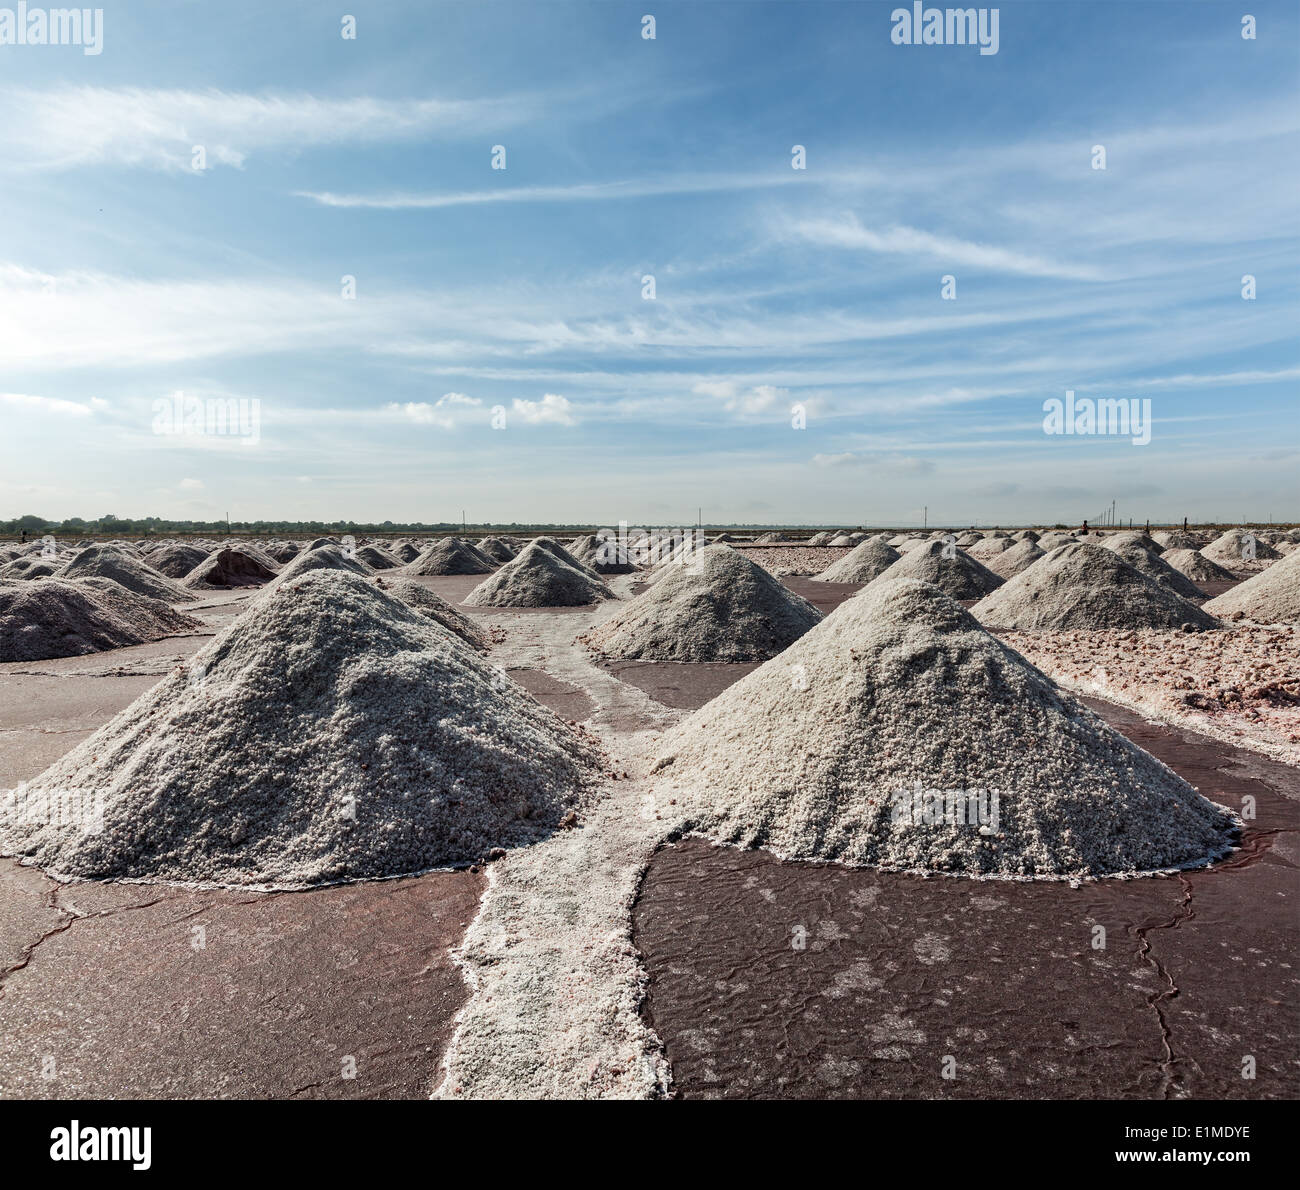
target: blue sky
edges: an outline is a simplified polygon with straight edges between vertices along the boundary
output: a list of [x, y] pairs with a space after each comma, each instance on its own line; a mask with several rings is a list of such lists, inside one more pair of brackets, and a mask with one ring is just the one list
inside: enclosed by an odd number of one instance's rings
[[[862, 523], [933, 523], [1076, 521], [1111, 503], [1135, 519], [1300, 519], [1300, 18], [1294, 3], [1002, 3], [999, 51], [891, 43], [891, 3], [358, 3], [139, 3], [105, 6], [103, 53], [72, 47], [0, 45], [0, 515], [394, 519], [672, 523], [715, 522]], [[1151, 400], [1152, 441], [1043, 434], [1043, 402], [1070, 389], [1082, 397]], [[174, 394], [259, 401], [258, 438], [154, 433], [155, 402]], [[1241, 38], [1242, 8], [1256, 16], [1257, 39]], [[356, 16], [356, 40], [340, 37], [342, 13]], [[1241, 299], [1243, 274], [1257, 277], [1257, 299]], [[656, 16], [656, 39], [642, 39], [642, 14]], [[1092, 146], [1105, 145], [1107, 169], [1092, 169]], [[791, 169], [793, 145], [805, 146], [807, 169]], [[956, 299], [941, 299], [942, 276], [956, 277]]]

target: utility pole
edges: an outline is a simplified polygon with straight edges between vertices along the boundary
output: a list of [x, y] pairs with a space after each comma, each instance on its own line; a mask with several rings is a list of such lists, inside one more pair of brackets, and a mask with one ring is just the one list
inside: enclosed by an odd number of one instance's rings
[[923, 530], [928, 528], [928, 506], [923, 506]]

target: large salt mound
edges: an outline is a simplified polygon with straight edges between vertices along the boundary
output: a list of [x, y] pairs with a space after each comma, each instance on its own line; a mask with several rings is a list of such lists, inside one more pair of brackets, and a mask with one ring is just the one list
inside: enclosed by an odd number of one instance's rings
[[1137, 530], [1127, 530], [1108, 536], [1103, 543], [1107, 548], [1119, 549], [1133, 545], [1137, 545], [1153, 554], [1158, 555], [1162, 553], [1165, 547], [1143, 531]]
[[839, 583], [869, 583], [900, 559], [902, 555], [895, 549], [879, 538], [868, 538], [819, 574], [814, 576], [815, 581]]
[[358, 560], [373, 570], [381, 570], [394, 569], [404, 564], [381, 547], [368, 545], [357, 550], [355, 555]]
[[1300, 623], [1300, 552], [1293, 552], [1253, 577], [1205, 604], [1206, 610], [1223, 617], [1239, 615], [1259, 623]]
[[184, 543], [172, 543], [158, 548], [149, 552], [145, 559], [148, 565], [167, 577], [178, 580], [184, 578], [209, 556], [209, 552], [199, 547]]
[[587, 571], [567, 564], [539, 542], [534, 542], [471, 591], [463, 602], [469, 606], [536, 607], [579, 606], [615, 597], [613, 591], [602, 581]]
[[917, 548], [908, 552], [874, 581], [881, 582], [896, 578], [910, 578], [933, 584], [953, 599], [977, 599], [1001, 585], [1003, 580], [982, 564], [958, 549], [954, 550], [942, 540], [920, 543]]
[[51, 577], [39, 583], [0, 585], [0, 662], [31, 661], [76, 656], [145, 643], [202, 627], [198, 621], [171, 608], [167, 603], [131, 592], [108, 579], [65, 580]]
[[1206, 558], [1196, 549], [1168, 547], [1160, 559], [1195, 583], [1233, 581], [1237, 578], [1233, 573]]
[[1204, 600], [1207, 594], [1185, 575], [1164, 561], [1163, 557], [1153, 553], [1134, 540], [1106, 545], [1130, 565], [1148, 577], [1172, 590], [1186, 599]]
[[1057, 548], [975, 605], [970, 611], [982, 623], [991, 628], [1031, 630], [1035, 629], [1176, 628], [1186, 624], [1201, 628], [1219, 628], [1219, 622], [1203, 610], [1137, 571], [1114, 551], [1095, 544], [1079, 542]]
[[[549, 553], [567, 566], [578, 570], [594, 578], [599, 578], [597, 572], [585, 562], [574, 555], [564, 546], [553, 538], [546, 536], [542, 536], [532, 540], [531, 544], [535, 545]], [[664, 545], [665, 555], [668, 547]]]
[[985, 563], [986, 567], [1003, 580], [1009, 579], [1020, 573], [1047, 555], [1033, 539], [1026, 538], [1016, 542], [1008, 549], [989, 557]]
[[478, 542], [476, 548], [486, 557], [495, 563], [504, 563], [512, 560], [518, 551], [507, 542], [498, 537], [487, 537]]
[[398, 875], [478, 859], [492, 848], [530, 844], [553, 830], [581, 801], [596, 776], [599, 756], [591, 744], [441, 627], [357, 575], [330, 571], [311, 573], [264, 596], [203, 650], [27, 786], [27, 803], [39, 805], [44, 792], [80, 790], [102, 815], [102, 828], [90, 832], [57, 816], [55, 823], [6, 816], [2, 849], [62, 876], [297, 886]]
[[77, 554], [56, 572], [56, 577], [70, 579], [97, 577], [107, 578], [138, 594], [172, 603], [195, 599], [192, 593], [127, 552], [111, 545], [92, 545]]
[[264, 590], [269, 591], [311, 572], [318, 570], [341, 570], [368, 577], [370, 571], [347, 555], [337, 545], [325, 545], [299, 553]]
[[184, 580], [184, 586], [190, 590], [230, 589], [262, 585], [274, 579], [277, 573], [249, 554], [237, 549], [223, 548], [215, 551], [191, 571]]
[[675, 662], [751, 662], [773, 658], [823, 618], [812, 604], [785, 588], [776, 578], [729, 546], [722, 544], [700, 549], [691, 565], [666, 566], [662, 579], [582, 638], [592, 649], [608, 657]]
[[[932, 586], [909, 580], [882, 580], [850, 600], [781, 655], [734, 685], [667, 733], [658, 746], [656, 769], [695, 829], [723, 842], [768, 848], [784, 857], [840, 861], [856, 865], [1008, 877], [1105, 875], [1200, 865], [1227, 852], [1235, 838], [1235, 821], [1152, 756], [1141, 750], [977, 624], [971, 615]], [[997, 823], [927, 821], [919, 797], [983, 795], [988, 809], [997, 790]]]
[[1253, 548], [1254, 558], [1258, 560], [1275, 560], [1281, 556], [1275, 549], [1259, 538], [1242, 530], [1230, 530], [1202, 549], [1202, 554], [1212, 561], [1229, 569], [1240, 570], [1246, 560], [1246, 554]]
[[409, 575], [429, 576], [490, 574], [495, 568], [495, 563], [468, 543], [456, 538], [449, 538], [438, 541], [406, 568]]
[[375, 581], [380, 588], [457, 635], [462, 641], [481, 652], [486, 652], [492, 643], [489, 635], [471, 618], [458, 611], [455, 607], [431, 591], [409, 578], [380, 578]]

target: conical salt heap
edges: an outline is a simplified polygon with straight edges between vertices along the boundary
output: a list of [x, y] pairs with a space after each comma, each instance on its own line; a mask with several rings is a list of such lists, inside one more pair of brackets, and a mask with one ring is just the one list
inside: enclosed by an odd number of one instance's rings
[[62, 876], [105, 878], [143, 878], [292, 887], [403, 874], [480, 859], [492, 848], [527, 844], [554, 830], [596, 781], [600, 757], [593, 745], [445, 630], [359, 575], [320, 570], [265, 594], [214, 641], [34, 781], [24, 791], [29, 805], [58, 790], [84, 791], [102, 822], [88, 831], [86, 822], [9, 813], [0, 816], [1, 849]]
[[185, 543], [172, 543], [151, 551], [146, 556], [145, 560], [150, 567], [167, 577], [178, 580], [184, 579], [197, 566], [209, 556], [210, 551]]
[[1003, 580], [982, 564], [949, 543], [938, 540], [918, 544], [874, 581], [896, 578], [911, 578], [932, 584], [954, 599], [978, 599], [1001, 585]]
[[467, 575], [489, 574], [494, 570], [496, 564], [468, 543], [456, 538], [447, 538], [437, 542], [406, 567], [406, 574], [424, 576]]
[[1241, 570], [1253, 560], [1258, 561], [1275, 560], [1281, 556], [1279, 552], [1256, 535], [1243, 530], [1229, 530], [1201, 550], [1202, 554], [1210, 560], [1231, 570]]
[[495, 563], [504, 563], [512, 560], [518, 551], [511, 547], [509, 543], [498, 537], [486, 537], [478, 542], [476, 548], [486, 557]]
[[1001, 579], [1006, 580], [1024, 571], [1046, 555], [1034, 539], [1025, 538], [1015, 542], [1011, 547], [987, 558], [984, 565]]
[[881, 538], [869, 538], [853, 548], [850, 552], [813, 577], [815, 581], [839, 583], [870, 583], [903, 556]]
[[54, 575], [61, 566], [56, 560], [52, 562], [43, 558], [39, 554], [17, 558], [0, 567], [0, 582], [27, 581], [45, 578]]
[[1224, 617], [1242, 617], [1261, 623], [1300, 623], [1300, 550], [1289, 554], [1260, 573], [1205, 604], [1205, 610]]
[[1202, 865], [1231, 849], [1237, 825], [1230, 812], [1210, 802], [1155, 758], [1138, 748], [976, 622], [962, 607], [928, 584], [905, 579], [872, 584], [780, 655], [744, 678], [667, 733], [656, 748], [657, 801], [675, 796], [691, 828], [722, 842], [767, 848], [786, 858], [828, 860], [883, 868], [1011, 877], [1107, 875]]
[[198, 620], [174, 610], [167, 603], [131, 592], [108, 579], [70, 580], [49, 578], [38, 582], [0, 585], [0, 662], [33, 661], [76, 656], [139, 644], [202, 628]]
[[384, 570], [393, 569], [403, 565], [401, 561], [379, 546], [367, 545], [357, 550], [356, 555], [357, 560], [373, 570]]
[[1135, 569], [1186, 599], [1204, 600], [1207, 594], [1184, 574], [1164, 560], [1163, 556], [1152, 552], [1131, 537], [1129, 540], [1107, 542], [1106, 547], [1116, 553]]
[[787, 589], [769, 573], [724, 543], [700, 549], [691, 563], [665, 566], [662, 579], [581, 638], [592, 650], [607, 657], [678, 662], [753, 662], [775, 657], [822, 619], [821, 613], [806, 600]]
[[588, 534], [576, 539], [569, 548], [568, 552], [586, 567], [598, 574], [629, 574], [637, 569], [630, 559], [630, 551], [625, 551], [620, 555], [619, 542], [615, 537], [603, 542], [597, 536]]
[[276, 572], [253, 556], [240, 550], [224, 548], [215, 551], [190, 572], [183, 581], [183, 585], [189, 590], [206, 589], [227, 589], [260, 586], [276, 578]]
[[463, 602], [469, 606], [537, 607], [582, 606], [603, 599], [615, 598], [613, 591], [597, 577], [585, 570], [567, 564], [540, 542], [534, 542], [471, 591]]
[[380, 589], [397, 598], [458, 636], [463, 642], [480, 652], [486, 652], [492, 643], [489, 634], [473, 619], [458, 611], [454, 606], [431, 591], [409, 578], [392, 579], [385, 577], [375, 580]]
[[1186, 548], [1168, 547], [1161, 557], [1165, 563], [1184, 575], [1194, 583], [1235, 581], [1236, 577], [1232, 572], [1204, 557], [1199, 550]]
[[1103, 543], [1107, 548], [1118, 549], [1129, 546], [1136, 545], [1156, 555], [1163, 553], [1165, 547], [1153, 537], [1140, 530], [1126, 530], [1106, 537]]
[[1112, 550], [1091, 543], [1079, 542], [1057, 548], [972, 607], [972, 615], [989, 628], [1029, 630], [1084, 630], [1114, 628], [1178, 628], [1186, 624], [1205, 629], [1220, 627], [1219, 622], [1197, 606], [1137, 571]]
[[97, 577], [109, 579], [130, 591], [170, 603], [193, 600], [196, 596], [123, 549], [110, 545], [92, 545], [78, 553], [56, 572], [56, 577], [70, 579]]
[[346, 555], [340, 547], [328, 544], [299, 553], [265, 589], [271, 590], [317, 570], [341, 570], [367, 577], [371, 573], [353, 558]]

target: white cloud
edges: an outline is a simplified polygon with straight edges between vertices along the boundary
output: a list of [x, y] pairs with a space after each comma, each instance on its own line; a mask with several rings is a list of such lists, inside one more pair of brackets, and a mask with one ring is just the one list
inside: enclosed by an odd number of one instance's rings
[[934, 470], [934, 463], [928, 459], [877, 452], [858, 452], [849, 451], [833, 454], [816, 454], [811, 460], [814, 465], [828, 468], [857, 467], [869, 467], [903, 474], [928, 474]]
[[384, 406], [385, 411], [399, 414], [417, 424], [437, 425], [443, 428], [450, 429], [467, 419], [471, 412], [481, 407], [483, 403], [480, 399], [456, 392], [448, 392], [434, 403], [424, 402], [390, 403]]
[[250, 154], [329, 144], [396, 141], [506, 127], [527, 117], [529, 106], [522, 98], [459, 100], [419, 99], [400, 101], [363, 97], [335, 99], [306, 94], [256, 94], [211, 90], [163, 90], [83, 86], [44, 90], [8, 89], [0, 93], [0, 145], [6, 146], [5, 158], [39, 168], [64, 168], [103, 164], [190, 171], [194, 146], [203, 145], [209, 169], [218, 165], [242, 168]]
[[547, 393], [540, 402], [515, 398], [512, 407], [513, 414], [530, 424], [557, 424], [570, 426], [578, 424], [572, 413], [572, 406], [570, 401], [562, 395]]
[[183, 478], [178, 485], [181, 490], [188, 491], [200, 491], [204, 489], [205, 485], [203, 481], [195, 478]]
[[0, 393], [0, 401], [12, 407], [23, 409], [31, 413], [49, 413], [59, 415], [82, 417], [91, 416], [97, 410], [107, 407], [107, 402], [95, 397], [87, 402], [80, 402], [29, 394], [7, 393]]

